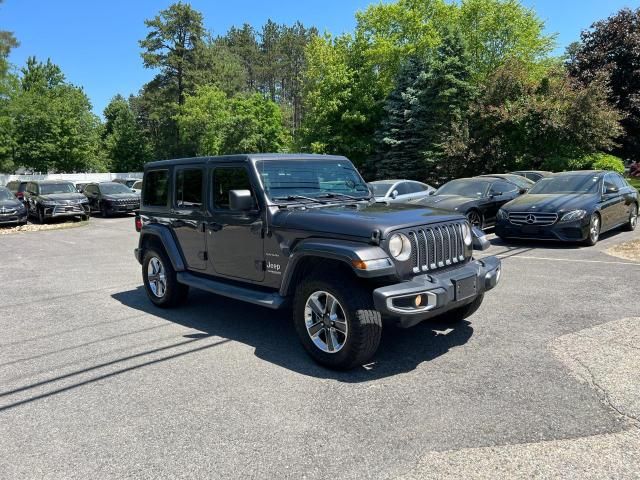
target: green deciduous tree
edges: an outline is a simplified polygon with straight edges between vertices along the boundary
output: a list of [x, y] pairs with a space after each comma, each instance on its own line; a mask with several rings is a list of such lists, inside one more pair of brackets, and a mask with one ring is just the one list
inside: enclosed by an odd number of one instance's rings
[[102, 139], [104, 149], [111, 171], [120, 172], [130, 172], [141, 171], [145, 163], [151, 159], [151, 150], [146, 138], [136, 119], [129, 102], [120, 95], [113, 98], [104, 111], [105, 122]]
[[185, 139], [188, 143], [192, 153], [198, 155], [215, 155], [237, 153], [281, 152], [287, 150], [290, 142], [280, 109], [277, 104], [256, 93], [249, 95], [239, 95], [230, 98], [219, 88], [212, 86], [198, 88], [196, 94], [188, 96], [177, 117], [178, 124], [185, 133]]
[[607, 19], [594, 23], [590, 29], [583, 32], [579, 43], [571, 45], [569, 52], [568, 67], [570, 72], [584, 83], [601, 82], [603, 75], [608, 77], [609, 89], [609, 101], [625, 114], [622, 120], [625, 135], [619, 139], [620, 145], [615, 151], [623, 157], [640, 160], [640, 10], [623, 9]]

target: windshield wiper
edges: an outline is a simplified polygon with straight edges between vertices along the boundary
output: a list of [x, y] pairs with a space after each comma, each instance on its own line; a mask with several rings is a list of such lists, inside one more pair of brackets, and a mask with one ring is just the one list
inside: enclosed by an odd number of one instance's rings
[[289, 195], [287, 196], [273, 197], [273, 200], [283, 200], [288, 201], [301, 200], [305, 200], [316, 203], [326, 204], [327, 202], [320, 200], [317, 198], [300, 195]]
[[351, 200], [361, 201], [364, 200], [369, 200], [369, 197], [357, 197], [350, 195], [342, 193], [326, 193], [318, 196], [321, 198], [331, 198], [342, 197], [347, 198]]

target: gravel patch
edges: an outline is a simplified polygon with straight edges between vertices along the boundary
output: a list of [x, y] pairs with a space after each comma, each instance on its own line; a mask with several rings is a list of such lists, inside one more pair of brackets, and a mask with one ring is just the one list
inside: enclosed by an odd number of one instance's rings
[[614, 246], [605, 251], [610, 255], [629, 260], [634, 261], [640, 262], [640, 240], [634, 240], [626, 242]]
[[89, 221], [79, 221], [68, 221], [59, 223], [43, 224], [30, 224], [12, 227], [0, 227], [0, 235], [5, 235], [28, 232], [33, 232], [50, 230], [54, 230], [74, 228], [88, 225]]

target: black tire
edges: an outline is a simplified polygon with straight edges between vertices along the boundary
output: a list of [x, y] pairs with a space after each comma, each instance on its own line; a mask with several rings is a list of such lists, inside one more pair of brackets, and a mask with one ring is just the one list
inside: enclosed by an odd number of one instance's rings
[[44, 209], [41, 207], [37, 207], [37, 215], [38, 223], [41, 224], [45, 224], [46, 222], [46, 218], [44, 214]]
[[482, 230], [484, 229], [484, 219], [482, 213], [476, 209], [472, 209], [467, 212], [466, 216], [472, 226], [475, 226]]
[[[374, 307], [371, 291], [352, 278], [341, 276], [325, 274], [320, 274], [302, 282], [296, 290], [293, 309], [293, 319], [296, 330], [302, 344], [311, 357], [320, 364], [329, 368], [339, 370], [347, 370], [369, 362], [377, 350], [380, 342], [382, 329], [382, 320], [381, 315]], [[308, 330], [305, 319], [305, 308], [310, 297], [319, 292], [326, 292], [334, 297], [343, 311], [347, 327], [347, 333], [344, 337], [343, 344], [339, 350], [334, 352], [328, 352], [324, 351], [314, 343]]]
[[[601, 230], [601, 218], [598, 212], [594, 212], [590, 218], [589, 231], [587, 237], [583, 242], [584, 245], [589, 246], [593, 246], [597, 244]], [[593, 226], [596, 221], [597, 225]]]
[[81, 218], [82, 221], [89, 221], [90, 217], [88, 214], [84, 214], [86, 215], [82, 215]]
[[109, 216], [109, 214], [107, 208], [104, 204], [100, 204], [100, 213], [103, 219], [104, 218], [108, 218]]
[[625, 224], [624, 229], [627, 231], [634, 231], [637, 225], [638, 217], [638, 206], [637, 204], [633, 204], [630, 206], [629, 221]]
[[455, 324], [460, 322], [474, 314], [482, 304], [484, 296], [484, 294], [480, 295], [470, 303], [461, 307], [451, 310], [445, 313], [434, 318], [434, 321], [438, 321], [449, 324]]
[[[178, 282], [176, 273], [168, 257], [162, 249], [157, 249], [152, 247], [146, 250], [143, 260], [142, 267], [142, 275], [146, 293], [150, 300], [157, 306], [163, 308], [168, 308], [180, 305], [185, 301], [188, 295], [189, 287]], [[165, 282], [164, 291], [161, 295], [155, 294], [151, 284], [154, 280], [150, 280], [149, 269], [149, 264], [155, 259], [159, 260], [164, 270], [164, 280]], [[157, 283], [155, 286], [157, 292]]]

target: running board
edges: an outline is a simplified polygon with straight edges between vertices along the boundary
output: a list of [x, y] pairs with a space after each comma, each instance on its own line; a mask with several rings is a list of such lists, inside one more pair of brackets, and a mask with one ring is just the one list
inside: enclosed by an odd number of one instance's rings
[[278, 309], [284, 306], [286, 299], [277, 293], [268, 293], [238, 286], [232, 285], [216, 280], [200, 277], [187, 272], [177, 272], [177, 278], [178, 282], [189, 286], [198, 289], [223, 296], [273, 309]]

